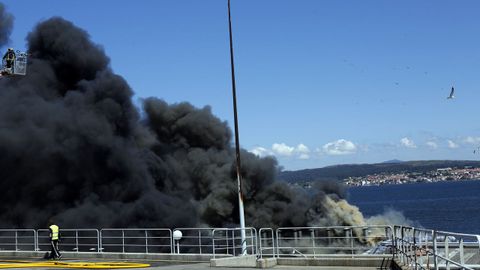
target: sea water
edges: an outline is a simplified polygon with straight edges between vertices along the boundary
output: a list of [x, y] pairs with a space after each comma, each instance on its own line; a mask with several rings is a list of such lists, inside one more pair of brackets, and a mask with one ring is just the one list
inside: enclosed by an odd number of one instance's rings
[[348, 189], [348, 196], [347, 200], [352, 204], [358, 207], [365, 217], [368, 217], [381, 214], [391, 209], [401, 212], [406, 218], [425, 228], [453, 232], [475, 234], [480, 234], [480, 180], [470, 180], [466, 181], [453, 181], [430, 183], [420, 183], [392, 185], [353, 187]]

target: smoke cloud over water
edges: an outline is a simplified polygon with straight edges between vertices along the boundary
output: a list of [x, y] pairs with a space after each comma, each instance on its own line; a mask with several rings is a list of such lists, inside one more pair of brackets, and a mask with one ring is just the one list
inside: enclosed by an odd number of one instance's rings
[[[0, 227], [44, 227], [51, 217], [63, 227], [159, 227], [238, 226], [238, 211], [232, 135], [227, 123], [214, 116], [209, 107], [197, 108], [188, 103], [169, 104], [158, 98], [147, 98], [143, 104], [144, 118], [131, 102], [133, 91], [125, 80], [111, 71], [108, 58], [102, 48], [91, 41], [87, 32], [59, 17], [40, 22], [27, 37], [30, 56], [27, 77], [1, 78], [0, 83]], [[317, 221], [325, 225], [350, 225], [358, 221], [349, 217], [349, 211], [334, 214], [332, 209], [344, 198], [344, 192], [331, 185], [317, 187], [313, 196], [275, 180], [278, 163], [272, 158], [260, 158], [242, 149], [242, 156], [246, 217], [249, 226], [266, 227], [314, 225]]]

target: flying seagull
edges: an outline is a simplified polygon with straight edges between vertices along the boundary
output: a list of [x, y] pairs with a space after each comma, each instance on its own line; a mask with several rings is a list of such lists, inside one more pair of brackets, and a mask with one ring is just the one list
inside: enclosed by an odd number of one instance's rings
[[454, 93], [454, 87], [452, 86], [450, 94], [447, 98], [447, 99], [451, 99], [455, 98]]

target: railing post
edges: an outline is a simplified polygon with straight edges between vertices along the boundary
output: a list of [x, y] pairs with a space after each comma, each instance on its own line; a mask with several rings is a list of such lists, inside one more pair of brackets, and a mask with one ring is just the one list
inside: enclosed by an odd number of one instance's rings
[[447, 236], [445, 236], [444, 245], [446, 246], [444, 246], [446, 262], [446, 269], [449, 270], [450, 270], [449, 257], [449, 243], [448, 243], [449, 241]]
[[233, 230], [231, 230], [232, 236], [231, 234], [232, 240], [233, 256], [236, 256], [236, 246], [235, 239], [236, 241], [235, 236], [235, 231]]
[[408, 243], [407, 238], [406, 240], [408, 234], [405, 227], [402, 226], [402, 240], [403, 252], [404, 264], [408, 265], [409, 264], [408, 251]]
[[78, 230], [75, 230], [75, 241], [76, 245], [75, 246], [77, 253], [79, 252], [79, 245], [78, 241], [79, 243], [78, 236]]
[[273, 258], [277, 257], [275, 255], [276, 246], [275, 248], [275, 237], [274, 232], [272, 228], [270, 228], [271, 233], [272, 247], [272, 256]]
[[464, 250], [463, 246], [464, 242], [463, 238], [461, 238], [459, 244], [460, 245], [459, 248], [460, 262], [463, 266], [465, 263], [464, 254]]
[[212, 249], [213, 257], [215, 260], [215, 229], [213, 229], [212, 234]]
[[400, 239], [401, 247], [401, 262], [402, 264], [406, 264], [405, 251], [404, 234], [404, 230], [403, 226], [400, 227], [401, 233]]
[[276, 251], [274, 251], [275, 255], [274, 253], [274, 257], [278, 258], [280, 257], [279, 254], [280, 256], [279, 251], [279, 234], [280, 236], [279, 232], [280, 230], [278, 227], [275, 232], [276, 236], [276, 243], [277, 243], [275, 248], [274, 249], [276, 248]]
[[413, 252], [414, 260], [413, 260], [415, 268], [414, 266], [414, 268], [415, 270], [419, 269], [417, 267], [417, 249], [418, 251], [417, 243], [416, 230], [414, 227], [413, 232]]
[[34, 251], [38, 251], [38, 245], [37, 238], [37, 234], [36, 230], [33, 230], [34, 244]]
[[[258, 258], [258, 241], [259, 239], [257, 231], [255, 228], [250, 228], [250, 229], [252, 232], [255, 239], [254, 238], [255, 242], [255, 243], [253, 247], [253, 252], [252, 252], [253, 254], [251, 255], [255, 254]], [[252, 244], [253, 246], [253, 243]]]
[[354, 242], [353, 229], [351, 228], [350, 227], [349, 231], [350, 245], [351, 243], [350, 247], [351, 245], [351, 253], [353, 259], [354, 256]]
[[258, 256], [258, 237], [256, 229], [252, 228], [250, 228], [250, 232], [252, 233], [253, 240], [252, 238], [252, 255], [254, 255]]
[[[414, 230], [410, 227], [411, 228], [408, 228], [409, 233], [412, 238], [413, 238], [412, 242], [409, 242], [409, 247], [410, 251], [409, 253], [410, 265], [412, 265], [412, 263], [415, 267], [416, 259], [415, 252], [417, 247], [416, 242]], [[417, 270], [414, 266], [413, 268], [416, 270]], [[413, 259], [412, 257], [413, 255]]]
[[122, 253], [125, 253], [125, 233], [123, 229], [122, 230]]
[[406, 227], [402, 227], [402, 228], [404, 232], [403, 236], [404, 250], [405, 263], [409, 266], [410, 266], [409, 248], [409, 242], [407, 238], [408, 238], [408, 231]]
[[146, 228], [145, 233], [145, 242], [146, 252], [148, 255], [148, 231]]
[[411, 254], [412, 244], [411, 244], [409, 239], [408, 238], [410, 234], [410, 230], [409, 228], [405, 228], [406, 235], [406, 239], [407, 238], [405, 242], [406, 252], [406, 257], [407, 263], [410, 267], [412, 262]]
[[315, 233], [314, 229], [311, 229], [311, 235], [312, 243], [313, 255], [315, 259], [316, 257], [316, 252], [315, 248], [316, 250], [315, 239]]
[[36, 235], [37, 239], [37, 249], [40, 250], [40, 242], [39, 244], [40, 240], [40, 229], [37, 229], [37, 237]]
[[15, 251], [18, 251], [18, 232], [19, 231], [15, 230]]
[[397, 242], [397, 236], [396, 238], [397, 232], [397, 226], [395, 225], [393, 226], [392, 237], [393, 253], [393, 258], [395, 259], [397, 256], [398, 249]]
[[225, 230], [225, 237], [226, 253], [224, 254], [229, 254], [230, 250], [229, 252], [230, 245], [229, 238], [228, 230]]
[[418, 263], [419, 263], [421, 269], [423, 269], [423, 265], [425, 260], [424, 255], [426, 255], [427, 257], [427, 268], [429, 268], [428, 262], [428, 244], [426, 238], [427, 240], [427, 232], [421, 231], [420, 230], [419, 237], [419, 241], [420, 255], [418, 259]]
[[335, 235], [333, 234], [331, 229], [327, 229], [327, 233], [328, 245], [331, 245], [334, 241], [335, 240], [334, 237]]
[[97, 251], [99, 252], [103, 252], [102, 237], [101, 230], [95, 229], [96, 230], [97, 244]]
[[245, 235], [244, 239], [245, 243], [244, 245], [246, 253], [241, 253], [244, 255], [248, 255], [249, 243], [248, 245], [249, 241], [247, 240], [250, 240], [251, 244], [250, 243], [252, 254], [252, 255], [255, 254], [254, 249], [255, 243], [253, 238], [254, 236], [253, 231], [249, 228], [248, 230], [250, 233], [249, 237], [247, 234], [247, 229], [242, 229], [245, 231]]
[[169, 228], [169, 233], [170, 249], [170, 253], [173, 254], [175, 253], [175, 242], [173, 238], [173, 234], [171, 230]]
[[[265, 237], [263, 237], [267, 234], [263, 231], [263, 229], [262, 227], [259, 231], [259, 246], [258, 244], [259, 249], [258, 249], [260, 254], [260, 258], [263, 258], [263, 251], [262, 242], [263, 238], [267, 238]], [[262, 234], [263, 232], [263, 235]]]
[[202, 254], [202, 247], [201, 236], [201, 232], [202, 231], [198, 230], [198, 234], [199, 238], [198, 236], [199, 246], [199, 253]]
[[438, 262], [438, 258], [437, 256], [438, 252], [437, 239], [437, 231], [435, 230], [433, 230], [433, 246], [434, 262], [434, 266], [435, 270], [439, 270]]

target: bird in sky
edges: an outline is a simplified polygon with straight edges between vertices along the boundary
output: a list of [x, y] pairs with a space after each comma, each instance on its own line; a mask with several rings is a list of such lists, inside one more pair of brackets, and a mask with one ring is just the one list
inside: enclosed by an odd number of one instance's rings
[[452, 85], [451, 91], [448, 97], [447, 98], [447, 99], [451, 99], [455, 98], [454, 93], [454, 88]]

